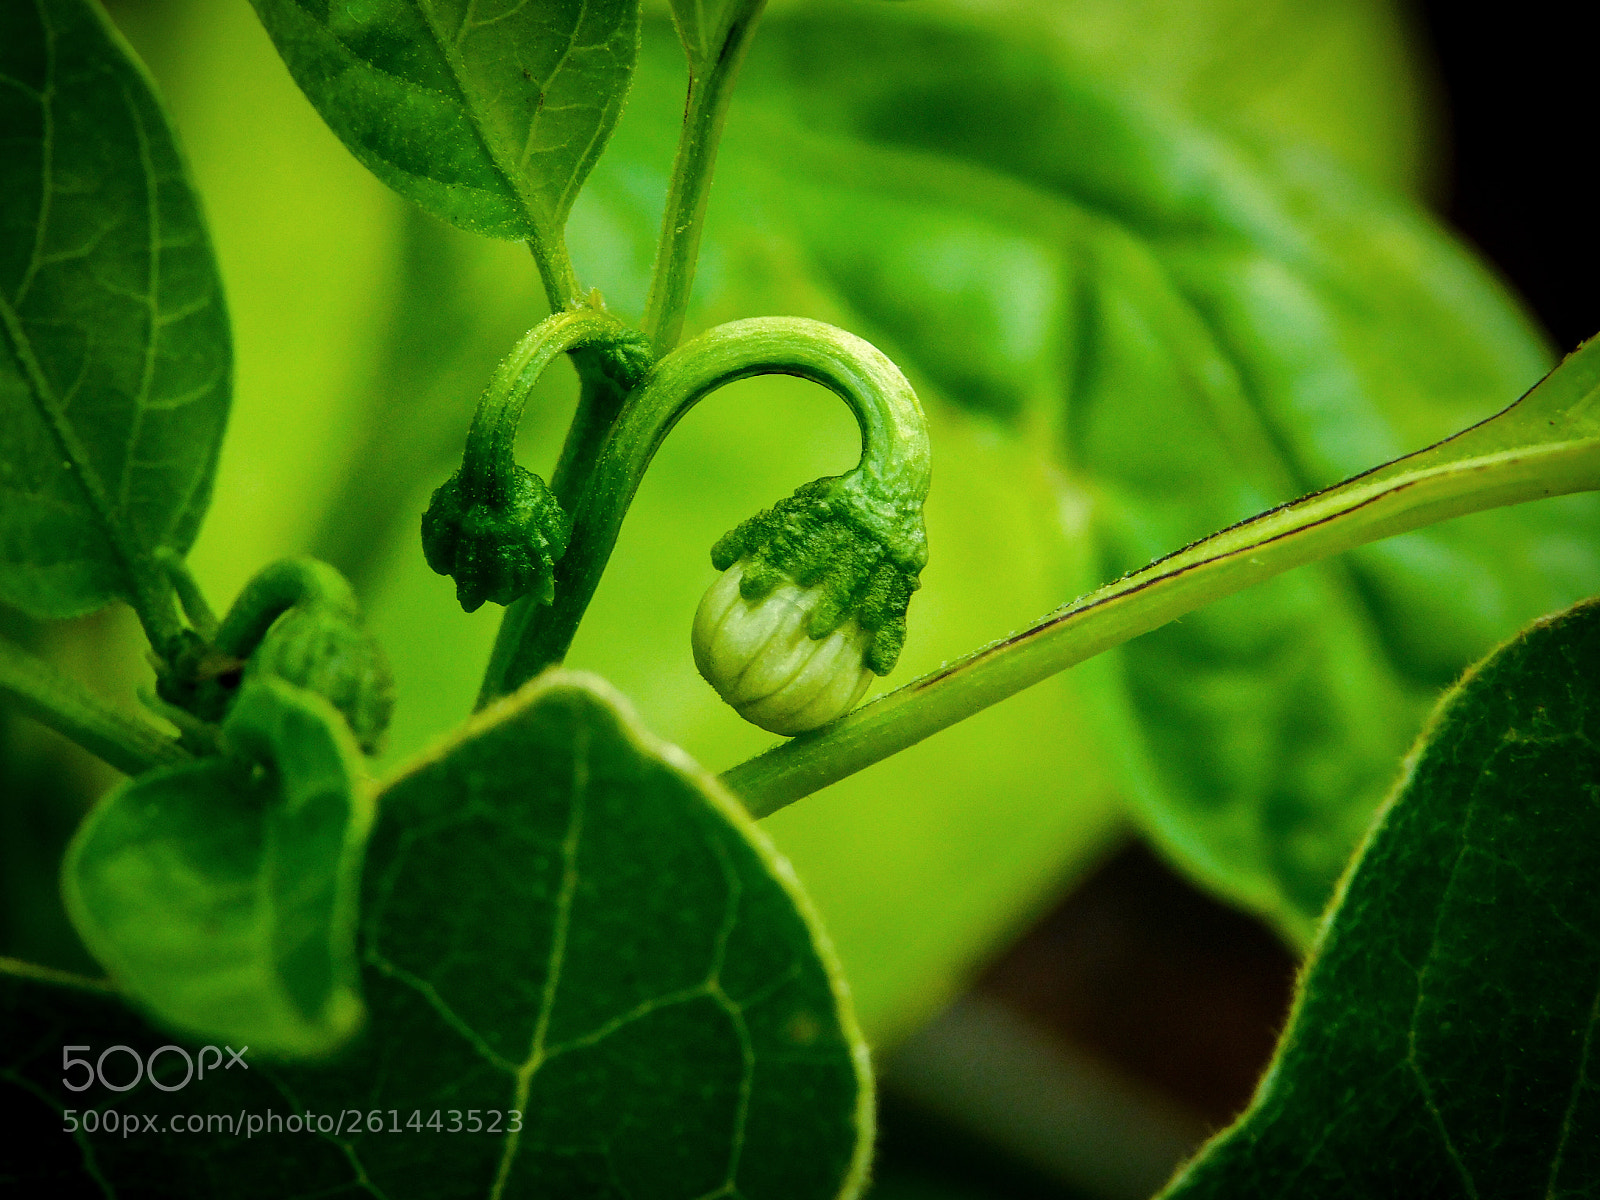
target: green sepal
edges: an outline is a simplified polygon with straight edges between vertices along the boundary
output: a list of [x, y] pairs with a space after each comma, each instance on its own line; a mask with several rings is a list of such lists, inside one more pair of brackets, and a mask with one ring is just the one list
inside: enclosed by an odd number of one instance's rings
[[455, 578], [458, 600], [465, 612], [474, 612], [486, 599], [505, 606], [526, 595], [548, 605], [554, 600], [554, 566], [565, 551], [571, 532], [571, 521], [540, 477], [515, 464], [500, 496], [488, 496], [468, 484], [459, 470], [434, 493], [422, 520], [422, 538], [425, 560], [435, 572]]
[[311, 605], [291, 607], [274, 622], [255, 653], [246, 661], [244, 681], [264, 675], [276, 677], [325, 698], [343, 715], [364, 754], [375, 755], [380, 751], [394, 708], [394, 681], [387, 658], [378, 643], [353, 613], [327, 606]]
[[907, 609], [927, 556], [919, 509], [912, 535], [893, 539], [878, 532], [849, 476], [823, 478], [799, 487], [794, 494], [744, 522], [717, 541], [712, 549], [712, 564], [721, 571], [744, 559], [740, 593], [748, 602], [762, 599], [785, 580], [824, 592], [807, 625], [811, 638], [823, 638], [853, 617], [872, 637], [864, 659], [874, 673], [885, 676], [893, 669], [905, 641]]
[[373, 810], [368, 785], [360, 778], [359, 756], [343, 721], [324, 698], [265, 675], [244, 684], [222, 728], [228, 755], [150, 772], [124, 784], [99, 804], [79, 828], [63, 863], [62, 887], [67, 909], [85, 945], [124, 993], [164, 1025], [203, 1040], [224, 1041], [281, 1057], [321, 1056], [341, 1044], [361, 1023], [355, 939], [362, 857]]

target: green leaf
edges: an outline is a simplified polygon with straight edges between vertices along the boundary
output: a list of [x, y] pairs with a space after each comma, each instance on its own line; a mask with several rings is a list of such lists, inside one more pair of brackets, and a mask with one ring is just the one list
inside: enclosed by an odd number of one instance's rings
[[246, 757], [159, 768], [126, 783], [100, 802], [76, 834], [63, 865], [63, 889], [69, 912], [84, 943], [125, 993], [162, 1023], [195, 1038], [248, 1044], [265, 1054], [296, 1058], [327, 1053], [360, 1025], [362, 1009], [356, 990], [355, 936], [361, 856], [371, 816], [370, 794], [358, 775], [360, 758], [340, 715], [323, 699], [279, 680], [262, 678], [243, 687], [223, 727], [227, 739]]
[[626, 99], [638, 42], [638, 0], [582, 0], [479, 6], [463, 0], [385, 0], [367, 5], [338, 0], [252, 0], [297, 82], [350, 151], [390, 186], [436, 215], [473, 232], [554, 247], [578, 191], [603, 149]]
[[1595, 1104], [1596, 1025], [1600, 1018], [1600, 908], [1593, 885], [1600, 819], [1600, 603], [1590, 602], [1535, 625], [1474, 670], [1442, 703], [1330, 914], [1273, 1067], [1244, 1118], [1207, 1148], [1162, 1195], [1177, 1198], [1289, 1194], [1305, 1197], [1591, 1195], [1600, 1187], [1600, 1108]]
[[[390, 1197], [610, 1197], [731, 1195], [822, 1200], [859, 1193], [872, 1140], [872, 1091], [866, 1056], [829, 949], [790, 870], [734, 800], [678, 751], [645, 735], [602, 684], [580, 675], [547, 674], [476, 718], [464, 733], [394, 779], [383, 791], [367, 862], [362, 935], [368, 1020], [365, 1034], [332, 1066], [270, 1067], [206, 1079], [204, 1091], [162, 1093], [148, 1086], [116, 1098], [118, 1106], [154, 1113], [191, 1111], [200, 1100], [229, 1110], [377, 1114], [376, 1125], [333, 1139], [307, 1138], [286, 1166], [279, 1138], [88, 1138], [98, 1170], [115, 1184], [160, 1180], [175, 1192], [199, 1195], [223, 1177], [229, 1195], [271, 1197], [361, 1185]], [[42, 1024], [75, 1010], [25, 984], [7, 996], [20, 1029], [0, 1080], [31, 1092], [25, 1107], [79, 1103], [60, 1088], [60, 1063], [35, 1054]], [[106, 1011], [72, 1024], [73, 1042], [115, 1040], [150, 1050], [156, 1034], [132, 1035]], [[471, 1112], [487, 1127], [476, 1136], [405, 1128], [411, 1112]]]
[[[1045, 446], [1065, 476], [1063, 503], [1088, 512], [1102, 578], [1114, 578], [1204, 535], [1443, 437], [1499, 409], [1535, 380], [1546, 358], [1534, 332], [1489, 276], [1420, 213], [1361, 182], [1307, 147], [1225, 135], [1019, 36], [975, 24], [880, 7], [776, 19], [763, 31], [743, 82], [752, 103], [731, 118], [708, 251], [736, 257], [758, 238], [780, 240], [838, 300], [829, 318], [874, 340], [926, 386]], [[1132, 643], [1119, 654], [1123, 686], [1108, 696], [1109, 740], [1142, 823], [1192, 874], [1304, 942], [1436, 688], [1516, 625], [1600, 587], [1600, 505], [1588, 496], [1467, 519], [1280, 578]]]
[[165, 582], [153, 559], [158, 548], [186, 552], [204, 515], [229, 402], [231, 360], [227, 317], [206, 230], [171, 132], [142, 69], [96, 8], [81, 0], [22, 0], [0, 14], [0, 264], [0, 575], [0, 599], [41, 617], [70, 617], [97, 609], [118, 595], [132, 601], [150, 625], [170, 609]]

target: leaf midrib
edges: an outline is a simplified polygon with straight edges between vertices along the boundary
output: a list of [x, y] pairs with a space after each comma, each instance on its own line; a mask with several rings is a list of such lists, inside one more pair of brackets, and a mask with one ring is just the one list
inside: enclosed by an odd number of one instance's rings
[[522, 210], [522, 214], [533, 232], [533, 240], [542, 246], [549, 238], [550, 233], [540, 207], [524, 186], [525, 182], [520, 173], [511, 171], [496, 149], [486, 127], [484, 115], [480, 110], [481, 100], [469, 86], [467, 64], [436, 20], [431, 4], [424, 0], [410, 0], [433, 39], [436, 47], [448, 66], [460, 97], [462, 108], [467, 117], [478, 143]]

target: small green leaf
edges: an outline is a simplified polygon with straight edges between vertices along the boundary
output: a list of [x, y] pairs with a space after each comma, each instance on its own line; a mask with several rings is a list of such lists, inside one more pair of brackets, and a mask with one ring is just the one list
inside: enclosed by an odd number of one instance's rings
[[[755, 1200], [830, 1200], [859, 1194], [872, 1141], [872, 1089], [867, 1060], [832, 953], [790, 871], [734, 799], [675, 749], [648, 737], [593, 678], [553, 672], [482, 713], [461, 735], [387, 784], [368, 853], [362, 929], [367, 1029], [334, 1064], [267, 1067], [204, 1080], [210, 1111], [346, 1114], [341, 1139], [308, 1138], [287, 1162], [277, 1138], [85, 1137], [100, 1176], [132, 1187], [158, 1178], [175, 1194], [212, 1195], [223, 1178], [228, 1196], [268, 1198], [360, 1187], [396, 1200], [478, 1197], [578, 1200], [726, 1195]], [[60, 1064], [29, 1052], [68, 1011], [73, 1040], [155, 1049], [157, 1033], [140, 1034], [99, 998], [85, 1015], [55, 988], [0, 982], [0, 1004], [24, 1034], [0, 1063], [0, 1090], [18, 1086], [23, 1108], [78, 1102], [60, 1088]], [[115, 1102], [148, 1113], [191, 1112], [202, 1093], [165, 1093], [145, 1085]], [[41, 1163], [67, 1138], [39, 1150]]]
[[362, 1009], [356, 989], [355, 927], [361, 856], [372, 808], [367, 786], [357, 777], [359, 755], [339, 714], [321, 698], [273, 678], [260, 678], [242, 688], [223, 729], [244, 760], [210, 760], [152, 771], [121, 786], [97, 806], [75, 836], [62, 868], [66, 904], [81, 937], [120, 988], [162, 1023], [198, 1038], [250, 1045], [264, 1053], [288, 1057], [321, 1055], [340, 1043], [360, 1024]]
[[147, 619], [167, 592], [152, 555], [162, 547], [187, 552], [205, 511], [229, 402], [231, 351], [221, 288], [203, 221], [174, 140], [142, 69], [96, 8], [82, 0], [20, 0], [0, 15], [0, 288], [0, 599], [41, 617], [69, 617], [92, 611], [119, 595], [133, 601]]
[[579, 189], [604, 148], [626, 98], [638, 42], [638, 0], [541, 0], [537, 3], [480, 5], [463, 0], [382, 0], [361, 5], [345, 0], [252, 0], [296, 81], [351, 152], [391, 187], [436, 215], [473, 232], [548, 246], [559, 244], [563, 224]]
[[1292, 1194], [1297, 1197], [1590, 1196], [1600, 1189], [1600, 1114], [1594, 1086], [1600, 1006], [1600, 904], [1594, 884], [1600, 829], [1600, 604], [1592, 601], [1536, 624], [1473, 671], [1443, 702], [1330, 915], [1273, 1068], [1244, 1118], [1210, 1145], [1164, 1195], [1170, 1200]]

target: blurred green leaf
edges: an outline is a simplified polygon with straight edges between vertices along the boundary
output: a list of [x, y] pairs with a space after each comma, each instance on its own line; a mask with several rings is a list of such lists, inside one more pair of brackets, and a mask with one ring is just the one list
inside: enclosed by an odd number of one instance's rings
[[[1090, 71], [982, 26], [878, 7], [774, 21], [748, 65], [749, 106], [731, 122], [715, 238], [784, 237], [860, 317], [834, 318], [874, 339], [914, 375], [1045, 446], [1087, 499], [1103, 578], [1116, 577], [1198, 537], [1442, 437], [1502, 407], [1537, 378], [1546, 356], [1534, 332], [1490, 277], [1424, 217], [1304, 148], [1227, 138]], [[1600, 506], [1588, 496], [1466, 520], [1276, 580], [1131, 643], [1122, 653], [1123, 689], [1108, 696], [1111, 740], [1144, 825], [1197, 877], [1304, 941], [1436, 688], [1500, 635], [1600, 584]]]
[[381, 0], [373, 5], [337, 0], [252, 0], [297, 82], [352, 153], [390, 186], [436, 215], [475, 233], [557, 245], [568, 211], [618, 119], [628, 89], [638, 38], [638, 0], [579, 0], [480, 7], [463, 0]]
[[148, 613], [162, 584], [152, 556], [157, 549], [188, 550], [205, 511], [229, 402], [231, 346], [221, 287], [200, 213], [176, 145], [145, 74], [96, 7], [81, 0], [23, 0], [0, 13], [0, 298], [0, 446], [0, 598], [40, 617], [70, 617], [97, 609], [117, 596], [133, 599]]
[[[579, 675], [552, 674], [482, 714], [458, 737], [408, 769], [384, 789], [368, 858], [362, 925], [368, 1031], [331, 1067], [267, 1067], [206, 1081], [207, 1103], [250, 1111], [377, 1114], [376, 1123], [285, 1156], [280, 1138], [215, 1138], [197, 1155], [195, 1137], [85, 1137], [101, 1177], [136, 1188], [153, 1182], [195, 1196], [223, 1178], [229, 1195], [266, 1197], [359, 1184], [399, 1198], [665, 1196], [852, 1197], [860, 1190], [873, 1134], [868, 1062], [827, 944], [789, 868], [732, 798], [678, 751], [643, 732], [604, 686]], [[29, 1116], [65, 1101], [58, 1062], [27, 1058], [33, 1036], [15, 1040], [0, 1084], [19, 1087]], [[64, 1007], [24, 985], [8, 995], [19, 1027], [32, 1032]], [[406, 1128], [411, 1112], [480, 1113], [480, 1136]], [[115, 1102], [153, 1114], [188, 1110], [198, 1093], [168, 1095], [145, 1085]], [[104, 1009], [71, 1025], [73, 1039], [127, 1038], [126, 1023]]]
[[1400, 786], [1347, 880], [1325, 928], [1274, 1066], [1244, 1118], [1212, 1143], [1163, 1195], [1172, 1198], [1281, 1194], [1308, 1196], [1590, 1196], [1600, 1184], [1600, 1111], [1594, 1103], [1596, 979], [1600, 977], [1600, 908], [1593, 885], [1600, 821], [1600, 603], [1590, 602], [1537, 624], [1475, 669], [1442, 703]]
[[118, 986], [161, 1023], [201, 1040], [251, 1045], [264, 1054], [296, 1058], [326, 1054], [359, 1026], [362, 1010], [356, 991], [355, 935], [361, 856], [371, 815], [371, 799], [358, 774], [359, 754], [337, 712], [321, 698], [275, 679], [258, 679], [243, 687], [224, 726], [225, 736], [246, 756], [238, 760], [212, 759], [148, 772], [110, 793], [85, 820], [69, 849], [62, 870], [64, 896], [78, 933]]
[[[1070, 0], [1061, 4], [1034, 0], [989, 0], [977, 10], [1026, 28], [1036, 44], [1055, 47], [1102, 77], [1116, 79], [1124, 88], [1230, 133], [1256, 134], [1330, 153], [1343, 165], [1390, 189], [1427, 195], [1433, 188], [1439, 150], [1427, 43], [1411, 10], [1387, 0]], [[947, 12], [959, 12], [958, 1], [943, 4]]]

